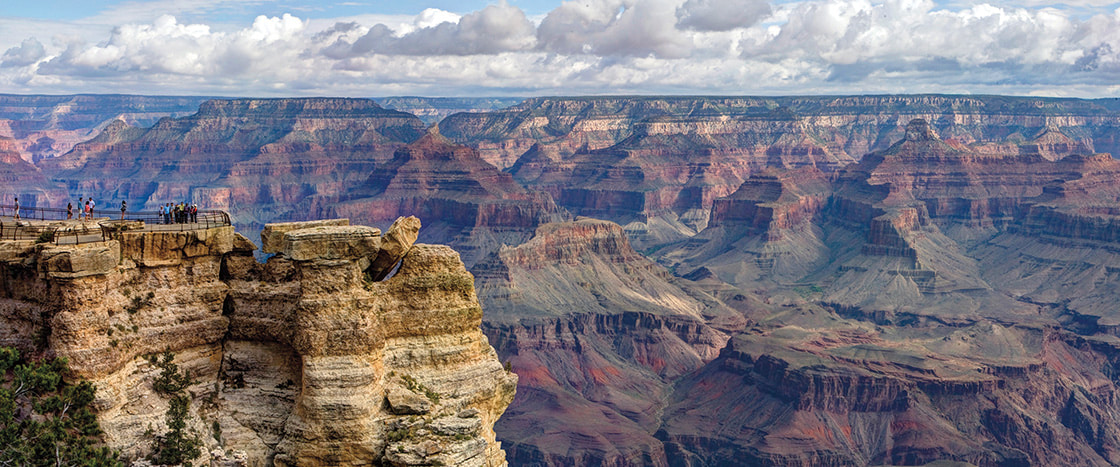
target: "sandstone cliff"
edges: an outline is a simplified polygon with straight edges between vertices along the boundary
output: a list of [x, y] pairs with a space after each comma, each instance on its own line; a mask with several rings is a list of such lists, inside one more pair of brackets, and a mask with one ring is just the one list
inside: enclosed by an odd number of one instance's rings
[[454, 251], [444, 246], [417, 244], [406, 251], [395, 275], [378, 283], [367, 276], [384, 242], [397, 242], [401, 233], [382, 237], [377, 229], [335, 222], [330, 225], [284, 225], [268, 248], [279, 252], [262, 265], [252, 257], [253, 245], [228, 227], [182, 232], [124, 232], [110, 242], [73, 245], [0, 242], [0, 344], [66, 357], [75, 376], [93, 381], [98, 388], [96, 404], [107, 443], [133, 460], [150, 453], [152, 434], [164, 432], [167, 401], [154, 392], [152, 382], [157, 371], [145, 356], [167, 349], [175, 353], [175, 362], [192, 378], [190, 428], [205, 440], [207, 460], [213, 448], [243, 457], [249, 465], [505, 465], [504, 454], [491, 429], [512, 398], [517, 377], [504, 369], [480, 329], [482, 313], [470, 276]]

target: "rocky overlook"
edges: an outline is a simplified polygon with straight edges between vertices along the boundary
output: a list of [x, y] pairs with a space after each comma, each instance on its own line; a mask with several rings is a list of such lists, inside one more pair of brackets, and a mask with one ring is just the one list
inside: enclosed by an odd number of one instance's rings
[[[263, 265], [253, 258], [254, 245], [228, 227], [184, 231], [120, 232], [113, 240], [77, 245], [0, 241], [0, 343], [31, 353], [68, 357], [73, 375], [98, 385], [95, 404], [107, 444], [131, 460], [150, 454], [154, 432], [163, 432], [168, 401], [156, 391], [156, 363], [145, 356], [169, 350], [190, 380], [188, 425], [206, 443], [202, 458], [227, 465], [505, 465], [505, 456], [491, 428], [513, 398], [517, 377], [504, 369], [480, 329], [482, 314], [471, 277], [454, 251], [445, 246], [414, 244], [419, 226], [417, 218], [402, 218], [385, 233], [343, 220], [269, 225], [263, 233], [264, 251], [273, 254]], [[399, 260], [397, 272], [383, 281], [374, 281], [393, 269]]]

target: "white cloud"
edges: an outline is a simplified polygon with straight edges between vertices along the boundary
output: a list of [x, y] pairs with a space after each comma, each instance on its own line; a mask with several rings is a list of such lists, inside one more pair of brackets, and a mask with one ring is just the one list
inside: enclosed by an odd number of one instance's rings
[[[0, 86], [9, 92], [107, 92], [244, 95], [323, 95], [454, 94], [495, 95], [638, 93], [694, 93], [749, 94], [905, 92], [972, 92], [1117, 95], [1120, 91], [1120, 10], [1081, 16], [1054, 7], [1018, 7], [983, 4], [953, 7], [927, 0], [815, 0], [771, 5], [762, 0], [582, 0], [564, 2], [534, 24], [521, 9], [504, 2], [462, 15], [432, 8], [411, 16], [368, 15], [334, 20], [305, 21], [290, 15], [256, 18], [251, 24], [217, 25], [168, 16], [122, 24], [91, 38], [88, 28], [69, 36], [29, 38], [37, 31], [68, 28], [27, 27], [16, 38], [0, 17]], [[195, 8], [211, 0], [195, 0]]]
[[0, 67], [15, 67], [31, 65], [46, 57], [46, 51], [42, 43], [33, 37], [23, 40], [19, 46], [10, 48], [4, 52], [0, 59]]
[[287, 14], [282, 17], [257, 17], [250, 27], [231, 33], [212, 32], [209, 26], [200, 24], [181, 24], [172, 16], [161, 16], [151, 24], [121, 26], [115, 29], [107, 42], [95, 45], [80, 43], [71, 44], [58, 56], [42, 64], [40, 70], [43, 74], [100, 76], [107, 74], [153, 73], [224, 78], [248, 74], [263, 69], [276, 69], [280, 65], [295, 62], [295, 55], [306, 42], [303, 21]]
[[691, 39], [676, 27], [676, 10], [680, 3], [676, 0], [570, 0], [552, 11], [542, 20], [537, 33], [541, 49], [548, 52], [566, 54], [591, 54], [605, 56], [622, 56], [643, 57], [652, 55], [663, 58], [679, 58], [687, 56], [693, 48]]
[[675, 12], [678, 19], [678, 24], [685, 28], [703, 31], [725, 31], [737, 28], [744, 28], [755, 24], [767, 17], [771, 14], [771, 6], [767, 0], [688, 0]]
[[[533, 25], [520, 9], [501, 3], [461, 17], [440, 10], [428, 9], [419, 15], [415, 23], [416, 27], [402, 34], [383, 24], [377, 24], [355, 39], [351, 33], [357, 29], [341, 24], [337, 25], [328, 32], [336, 34], [332, 44], [323, 49], [324, 55], [336, 59], [348, 59], [373, 54], [421, 56], [436, 55], [476, 55], [528, 50], [534, 46], [535, 41]], [[338, 30], [344, 25], [349, 29], [344, 33]]]

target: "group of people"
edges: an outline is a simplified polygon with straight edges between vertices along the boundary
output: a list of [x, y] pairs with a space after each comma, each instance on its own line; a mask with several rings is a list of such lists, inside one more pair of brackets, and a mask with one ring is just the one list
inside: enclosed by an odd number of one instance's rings
[[198, 210], [197, 204], [189, 204], [184, 202], [176, 204], [168, 203], [161, 206], [159, 212], [164, 224], [181, 223], [193, 223], [197, 222]]
[[[178, 204], [168, 203], [159, 207], [160, 220], [163, 224], [182, 223], [196, 223], [198, 219], [199, 205], [183, 202]], [[78, 220], [93, 220], [96, 204], [93, 198], [80, 197], [78, 203]], [[73, 220], [75, 213], [75, 204], [69, 201], [66, 208], [66, 220]], [[14, 197], [14, 219], [20, 220], [20, 203], [18, 197]], [[122, 201], [120, 207], [122, 221], [127, 209], [127, 201]]]
[[[80, 196], [78, 206], [79, 211], [78, 216], [78, 220], [90, 220], [93, 218], [94, 210], [96, 204], [92, 197], [86, 199]], [[73, 203], [68, 202], [67, 208], [67, 220], [72, 220], [74, 215], [74, 207]]]

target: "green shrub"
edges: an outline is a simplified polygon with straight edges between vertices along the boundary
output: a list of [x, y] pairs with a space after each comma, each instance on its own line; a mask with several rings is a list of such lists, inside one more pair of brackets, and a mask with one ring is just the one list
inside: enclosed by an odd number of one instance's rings
[[170, 465], [182, 464], [201, 455], [202, 442], [197, 434], [187, 429], [187, 419], [189, 415], [190, 399], [185, 389], [194, 383], [185, 372], [181, 372], [173, 361], [175, 356], [169, 349], [158, 355], [148, 355], [148, 361], [162, 371], [153, 382], [153, 389], [158, 393], [170, 397], [166, 418], [169, 432], [154, 438], [154, 453], [150, 459], [153, 463]]
[[65, 359], [59, 358], [33, 362], [25, 361], [14, 348], [0, 348], [0, 452], [0, 465], [41, 466], [71, 465], [94, 466], [122, 466], [117, 453], [104, 446], [98, 438], [102, 433], [95, 416], [90, 409], [96, 389], [88, 380], [70, 384], [63, 381], [62, 374], [68, 371]]

